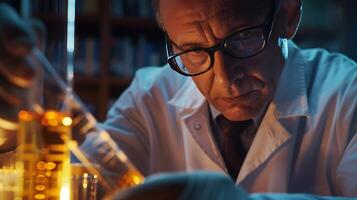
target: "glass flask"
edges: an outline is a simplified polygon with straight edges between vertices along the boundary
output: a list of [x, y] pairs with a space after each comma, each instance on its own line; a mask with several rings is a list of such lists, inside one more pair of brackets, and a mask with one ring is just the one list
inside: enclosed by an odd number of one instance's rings
[[19, 181], [18, 185], [20, 186], [22, 199], [27, 200], [39, 200], [46, 199], [51, 200], [70, 199], [71, 170], [70, 163], [70, 151], [67, 145], [71, 141], [72, 127], [71, 109], [69, 102], [69, 94], [58, 83], [40, 61], [36, 55], [41, 53], [35, 49], [32, 54], [27, 59], [28, 66], [32, 68], [35, 73], [29, 88], [29, 92], [24, 103], [19, 110], [18, 115], [17, 147], [16, 151], [17, 157], [16, 168], [20, 173], [22, 177]]
[[[34, 66], [35, 76], [26, 103], [18, 113], [19, 124], [17, 140], [18, 142], [16, 169], [21, 172], [22, 178], [19, 184], [22, 188], [22, 199], [47, 199], [51, 200], [64, 199], [71, 199], [71, 183], [74, 177], [71, 171], [70, 153], [72, 153], [86, 170], [90, 174], [95, 176], [99, 184], [105, 190], [105, 198], [110, 199], [116, 193], [142, 183], [145, 179], [130, 161], [126, 155], [116, 144], [112, 139], [108, 132], [101, 128], [94, 117], [83, 105], [79, 99], [73, 93], [46, 58], [36, 47], [29, 59], [31, 66]], [[78, 147], [88, 133], [96, 134], [102, 141], [95, 147], [102, 156], [92, 157]]]

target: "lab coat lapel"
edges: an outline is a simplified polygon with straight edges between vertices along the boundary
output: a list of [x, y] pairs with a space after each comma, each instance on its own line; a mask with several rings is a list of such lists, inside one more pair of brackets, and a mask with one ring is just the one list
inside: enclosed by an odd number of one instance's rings
[[214, 140], [212, 136], [212, 131], [210, 125], [208, 105], [204, 97], [197, 88], [190, 77], [180, 90], [169, 102], [170, 105], [174, 106], [177, 112], [178, 118], [180, 120], [185, 148], [186, 163], [189, 169], [207, 169], [218, 171], [222, 171], [225, 169], [223, 160]]
[[247, 155], [239, 174], [237, 179], [237, 183], [241, 182], [252, 172], [256, 169], [263, 163], [282, 145], [290, 139], [291, 135], [284, 127], [277, 118], [275, 114], [275, 106], [272, 102], [269, 107], [263, 120], [257, 132], [254, 140]]
[[238, 176], [237, 183], [241, 183], [244, 179], [265, 162], [283, 145], [294, 135], [299, 133], [298, 128], [298, 124], [301, 116], [308, 116], [308, 102], [306, 92], [305, 65], [306, 63], [299, 50], [294, 43], [289, 42], [288, 59], [285, 65], [279, 81], [279, 84], [273, 100], [270, 104], [258, 130]]

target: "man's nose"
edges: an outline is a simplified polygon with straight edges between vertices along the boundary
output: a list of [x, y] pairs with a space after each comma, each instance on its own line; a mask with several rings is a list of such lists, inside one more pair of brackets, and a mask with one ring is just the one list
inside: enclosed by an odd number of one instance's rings
[[238, 61], [230, 56], [221, 51], [217, 51], [214, 56], [215, 60], [213, 68], [214, 70], [215, 76], [215, 80], [216, 84], [218, 84], [222, 87], [233, 89], [237, 89], [236, 83], [240, 81], [240, 79], [244, 78], [244, 68], [240, 66], [239, 65]]

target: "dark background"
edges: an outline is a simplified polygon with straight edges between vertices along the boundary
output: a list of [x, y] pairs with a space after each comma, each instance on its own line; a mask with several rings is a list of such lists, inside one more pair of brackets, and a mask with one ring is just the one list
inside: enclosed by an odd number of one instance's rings
[[[165, 65], [165, 55], [163, 39], [163, 34], [156, 24], [150, 5], [150, 0], [76, 0], [76, 33], [75, 56], [75, 90], [89, 109], [100, 121], [104, 120], [108, 109], [115, 100], [130, 83], [136, 70], [141, 67], [151, 65]], [[340, 52], [345, 54], [356, 61], [357, 57], [357, 0], [304, 0], [303, 5], [303, 16], [301, 24], [294, 41], [304, 48], [321, 47], [333, 52]], [[47, 29], [47, 44], [45, 50], [47, 57], [60, 73], [64, 73], [66, 64], [66, 50], [65, 46], [66, 30], [66, 0], [0, 0], [14, 6], [24, 17], [39, 18]]]
[[[357, 0], [305, 0], [303, 3], [303, 17], [299, 32], [295, 38], [295, 40], [301, 47], [322, 47], [332, 51], [342, 52], [355, 60], [357, 59]], [[14, 6], [17, 10], [21, 10], [21, 2], [26, 1], [32, 1], [30, 0], [0, 0], [0, 2], [4, 2]]]
[[334, 52], [341, 52], [347, 55], [356, 61], [357, 57], [357, 0], [305, 0], [303, 3], [303, 15], [300, 29], [294, 40], [302, 47], [308, 48], [309, 47], [321, 47]]

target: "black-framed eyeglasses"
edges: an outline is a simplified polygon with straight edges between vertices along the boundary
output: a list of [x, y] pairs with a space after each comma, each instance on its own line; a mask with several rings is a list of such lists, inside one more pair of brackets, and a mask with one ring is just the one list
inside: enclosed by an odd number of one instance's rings
[[233, 58], [244, 59], [252, 57], [262, 52], [266, 46], [270, 38], [275, 14], [275, 9], [274, 0], [273, 3], [267, 16], [264, 23], [260, 25], [236, 31], [226, 37], [217, 44], [213, 46], [205, 48], [206, 47], [194, 47], [175, 54], [172, 48], [172, 42], [166, 33], [166, 50], [168, 58], [168, 62], [172, 69], [185, 76], [194, 76], [202, 74], [211, 69], [214, 63], [214, 51], [221, 50]]

